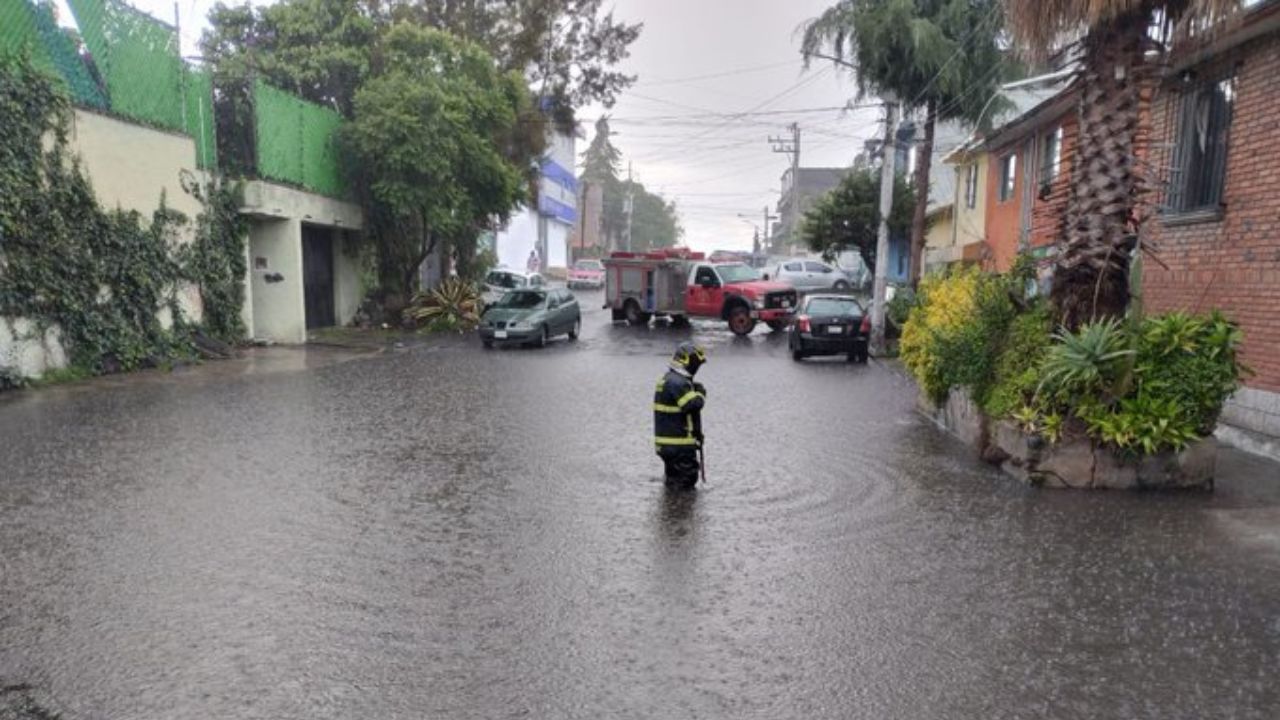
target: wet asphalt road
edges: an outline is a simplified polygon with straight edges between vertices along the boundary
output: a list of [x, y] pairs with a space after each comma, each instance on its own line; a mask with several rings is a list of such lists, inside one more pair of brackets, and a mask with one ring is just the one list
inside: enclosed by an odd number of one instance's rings
[[[1279, 517], [1280, 493], [1263, 476], [1271, 467], [1230, 451], [1221, 460], [1230, 477], [1213, 496], [1041, 493], [1006, 480], [911, 412], [910, 386], [886, 367], [829, 362], [793, 364], [779, 335], [736, 340], [717, 325], [640, 330], [609, 326], [594, 296], [586, 292], [585, 336], [538, 351], [483, 351], [475, 341], [441, 343], [325, 367], [249, 375], [211, 372], [0, 397], [0, 718], [279, 718], [1275, 718], [1280, 702], [1280, 544], [1249, 520]], [[694, 496], [667, 497], [650, 444], [652, 389], [674, 344], [691, 335], [709, 346], [708, 486]]]

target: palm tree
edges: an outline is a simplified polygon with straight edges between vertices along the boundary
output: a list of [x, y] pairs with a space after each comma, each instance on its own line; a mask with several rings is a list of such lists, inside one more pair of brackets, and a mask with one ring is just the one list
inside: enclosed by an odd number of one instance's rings
[[892, 96], [908, 112], [924, 112], [923, 139], [918, 147], [914, 181], [915, 203], [911, 229], [911, 274], [918, 281], [922, 266], [935, 128], [937, 121], [963, 119], [976, 124], [1010, 68], [997, 40], [1003, 24], [1001, 0], [841, 0], [803, 28], [802, 52], [808, 62], [818, 58], [853, 68], [859, 98]]
[[1150, 30], [1161, 19], [1182, 30], [1203, 29], [1240, 8], [1241, 0], [1005, 0], [1008, 26], [1017, 45], [1029, 59], [1039, 60], [1075, 41], [1078, 45], [1079, 71], [1078, 138], [1061, 243], [1055, 269], [1052, 296], [1062, 320], [1072, 328], [1093, 318], [1123, 315], [1129, 303], [1129, 269], [1143, 213], [1141, 195], [1147, 184], [1138, 162], [1148, 138], [1142, 121], [1154, 87], [1156, 67], [1147, 54], [1156, 47]]

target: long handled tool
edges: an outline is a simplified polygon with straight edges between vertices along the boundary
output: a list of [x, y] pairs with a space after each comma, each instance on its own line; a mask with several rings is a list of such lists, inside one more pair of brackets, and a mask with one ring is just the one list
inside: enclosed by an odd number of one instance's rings
[[704, 485], [707, 483], [706, 468], [705, 456], [703, 443], [701, 440], [698, 445], [698, 449], [699, 463], [701, 475], [701, 480]]

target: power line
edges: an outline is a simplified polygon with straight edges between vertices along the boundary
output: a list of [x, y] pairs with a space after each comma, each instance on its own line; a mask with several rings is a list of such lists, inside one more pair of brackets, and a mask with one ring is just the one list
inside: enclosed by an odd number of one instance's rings
[[785, 62], [748, 67], [689, 77], [637, 83], [635, 87], [654, 87], [685, 84], [706, 80], [762, 72], [769, 70], [795, 66], [798, 61], [793, 59]]
[[915, 107], [946, 69], [967, 50], [966, 45], [984, 25], [994, 19], [1001, 6], [999, 2], [995, 2], [984, 18], [973, 26], [965, 36], [963, 40], [959, 41], [956, 49], [944, 64], [939, 69], [925, 86], [912, 100], [907, 107]]
[[[610, 123], [633, 124], [652, 121], [688, 120], [721, 118], [728, 119], [736, 119], [785, 115], [839, 112], [883, 107], [883, 102], [870, 103], [772, 110], [766, 111], [724, 112], [693, 108], [704, 111], [696, 114], [643, 116], [638, 117], [610, 116]], [[657, 100], [666, 104], [679, 105], [667, 101]]]
[[737, 113], [725, 116], [725, 120], [718, 125], [710, 127], [705, 131], [694, 136], [689, 140], [696, 140], [706, 136], [720, 128], [742, 118], [761, 111], [766, 107], [810, 84], [825, 76], [824, 72], [818, 72], [807, 78], [798, 81], [789, 87], [741, 113]]

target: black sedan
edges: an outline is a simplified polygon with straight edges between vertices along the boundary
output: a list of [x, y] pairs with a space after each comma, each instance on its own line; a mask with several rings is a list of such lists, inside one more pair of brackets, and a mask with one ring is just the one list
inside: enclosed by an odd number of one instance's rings
[[847, 354], [850, 362], [866, 363], [868, 356], [868, 340], [871, 327], [869, 315], [855, 298], [844, 295], [808, 295], [799, 306], [790, 332], [789, 345], [794, 360], [800, 361], [809, 356]]

